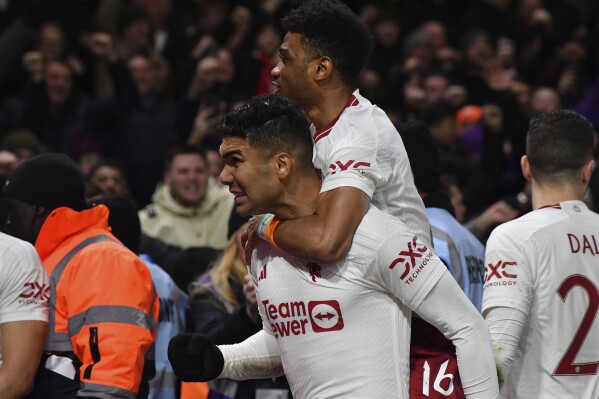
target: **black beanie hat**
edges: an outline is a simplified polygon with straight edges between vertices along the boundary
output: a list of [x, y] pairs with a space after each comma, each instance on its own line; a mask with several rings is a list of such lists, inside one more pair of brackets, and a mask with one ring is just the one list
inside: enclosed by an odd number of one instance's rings
[[15, 169], [8, 178], [2, 190], [3, 195], [13, 197], [31, 205], [42, 206], [53, 209], [64, 206], [77, 210], [85, 209], [85, 181], [82, 173], [76, 164], [67, 155], [56, 153], [45, 153], [26, 160]]
[[407, 152], [413, 174], [416, 187], [419, 192], [429, 193], [434, 193], [441, 189], [440, 176], [441, 175], [438, 149], [434, 140], [426, 124], [423, 121], [417, 120], [397, 125], [397, 127]]

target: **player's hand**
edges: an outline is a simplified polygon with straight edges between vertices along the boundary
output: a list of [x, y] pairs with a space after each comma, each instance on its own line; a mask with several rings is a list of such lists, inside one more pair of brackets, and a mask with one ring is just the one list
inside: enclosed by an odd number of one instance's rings
[[250, 266], [252, 252], [255, 247], [261, 239], [256, 232], [256, 228], [258, 220], [260, 220], [260, 215], [251, 217], [247, 224], [245, 230], [242, 234], [241, 241], [244, 246], [244, 256], [246, 264]]
[[174, 336], [169, 342], [168, 351], [168, 357], [176, 376], [183, 381], [188, 382], [204, 382], [212, 380], [218, 377], [222, 372], [224, 365], [224, 360], [221, 351], [215, 346], [207, 335], [201, 334], [186, 333]]

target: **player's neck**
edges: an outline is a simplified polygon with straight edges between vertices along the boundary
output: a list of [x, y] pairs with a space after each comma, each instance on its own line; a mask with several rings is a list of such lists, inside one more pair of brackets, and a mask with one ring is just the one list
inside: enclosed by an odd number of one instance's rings
[[290, 180], [287, 185], [283, 194], [279, 200], [279, 204], [273, 214], [283, 219], [293, 219], [313, 215], [317, 209], [321, 183], [314, 172], [314, 177], [307, 173], [302, 176]]
[[554, 186], [550, 187], [546, 186], [542, 186], [533, 181], [532, 194], [532, 203], [533, 211], [543, 207], [558, 204], [565, 201], [579, 200], [583, 200], [585, 191], [582, 187], [576, 188], [569, 185], [562, 185], [558, 187]]
[[315, 103], [306, 109], [305, 110], [309, 120], [313, 123], [318, 131], [329, 124], [339, 116], [341, 112], [345, 109], [347, 101], [354, 91], [351, 88], [343, 86], [339, 86], [335, 88], [326, 88], [322, 90]]

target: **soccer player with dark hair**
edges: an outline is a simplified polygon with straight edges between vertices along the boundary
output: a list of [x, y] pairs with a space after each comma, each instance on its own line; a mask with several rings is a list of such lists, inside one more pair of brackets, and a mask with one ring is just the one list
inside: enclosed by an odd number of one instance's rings
[[538, 116], [530, 122], [526, 146], [527, 154], [520, 160], [524, 177], [532, 183], [532, 212], [497, 227], [488, 239], [485, 259], [486, 273], [483, 297], [483, 312], [491, 333], [500, 380], [504, 380], [502, 394], [510, 398], [599, 398], [599, 325], [595, 319], [599, 306], [599, 250], [598, 246], [599, 216], [588, 209], [583, 201], [593, 166], [592, 154], [595, 131], [585, 118], [573, 111], [559, 110]]
[[[430, 229], [423, 204], [414, 184], [408, 157], [400, 137], [385, 112], [362, 97], [357, 89], [357, 80], [368, 54], [371, 38], [368, 28], [344, 3], [331, 0], [305, 2], [281, 20], [287, 32], [279, 50], [281, 61], [272, 71], [273, 82], [279, 92], [294, 100], [310, 121], [314, 146], [313, 163], [323, 183], [318, 205], [313, 215], [291, 220], [273, 220], [272, 215], [263, 215], [262, 225], [277, 226], [271, 242], [294, 255], [326, 264], [342, 259], [349, 250], [353, 234], [371, 202], [383, 211], [398, 217], [425, 243], [431, 245]], [[258, 229], [258, 235], [263, 238], [262, 229]]]
[[[498, 396], [498, 388], [488, 332], [482, 318], [433, 251], [400, 220], [370, 206], [353, 237], [350, 252], [341, 260], [322, 268], [318, 263], [298, 258], [264, 242], [256, 246], [251, 259], [250, 273], [256, 288], [263, 329], [240, 344], [214, 346], [206, 335], [188, 334], [174, 337], [169, 346], [169, 357], [177, 375], [184, 380], [203, 381], [216, 378], [249, 379], [273, 377], [285, 373], [295, 398], [410, 398], [409, 364], [411, 315], [413, 310], [455, 343], [462, 380], [470, 398], [490, 398]], [[311, 161], [312, 143], [308, 125], [301, 111], [283, 96], [271, 95], [252, 99], [248, 104], [225, 116], [219, 127], [224, 136], [220, 150], [225, 166], [219, 178], [236, 197], [235, 206], [240, 216], [270, 212], [280, 218], [291, 220], [313, 214], [318, 206], [321, 182], [313, 170]]]

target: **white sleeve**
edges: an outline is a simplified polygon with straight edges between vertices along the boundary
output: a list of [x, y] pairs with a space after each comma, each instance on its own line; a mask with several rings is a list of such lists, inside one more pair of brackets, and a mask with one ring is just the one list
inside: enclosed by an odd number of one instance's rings
[[226, 378], [235, 380], [258, 379], [273, 378], [284, 374], [278, 344], [275, 337], [264, 330], [263, 329], [241, 343], [232, 345], [222, 345], [218, 346], [222, 353], [224, 358], [224, 368], [218, 378]]
[[48, 301], [50, 294], [49, 278], [43, 267], [35, 249], [29, 243], [20, 243], [2, 252], [2, 266], [0, 270], [0, 323], [29, 320], [48, 321]]
[[444, 273], [448, 273], [446, 267], [434, 252], [418, 238], [404, 228], [389, 236], [378, 250], [378, 260], [377, 275], [371, 277], [374, 281], [389, 291], [411, 309], [416, 308], [427, 295]]
[[322, 184], [321, 192], [329, 191], [342, 186], [348, 186], [358, 188], [371, 198], [376, 187], [383, 183], [383, 174], [377, 162], [377, 152], [385, 149], [377, 148], [376, 135], [361, 131], [356, 131], [356, 127], [348, 123], [339, 121], [334, 129], [343, 129], [343, 138], [332, 145], [331, 150], [327, 158], [325, 177]]
[[455, 345], [459, 372], [465, 394], [468, 399], [482, 399], [497, 398], [499, 394], [498, 381], [494, 361], [490, 335], [484, 320], [449, 273], [445, 273], [421, 303], [414, 311], [423, 319], [436, 328]]
[[492, 343], [498, 374], [500, 384], [502, 384], [508, 373], [514, 359], [524, 327], [527, 318], [526, 314], [517, 309], [502, 307], [494, 307], [487, 312], [485, 317], [491, 336]]
[[532, 299], [532, 289], [534, 278], [532, 274], [534, 262], [530, 262], [527, 255], [523, 250], [532, 246], [532, 242], [523, 242], [518, 233], [512, 229], [510, 223], [499, 226], [495, 229], [487, 242], [485, 257], [485, 277], [483, 291], [482, 311], [483, 315], [490, 309], [494, 307], [505, 307], [517, 309], [526, 314], [528, 313]]
[[257, 265], [263, 264], [266, 255], [271, 249], [270, 245], [264, 244], [256, 247], [252, 253], [252, 260], [248, 270], [249, 274], [253, 281], [257, 296], [259, 312], [262, 320], [263, 329], [239, 344], [218, 346], [224, 356], [224, 368], [219, 378], [226, 378], [235, 380], [258, 379], [273, 378], [284, 374], [280, 352], [277, 340], [273, 333], [271, 324], [265, 314], [264, 305], [261, 299], [260, 286], [257, 276]]

